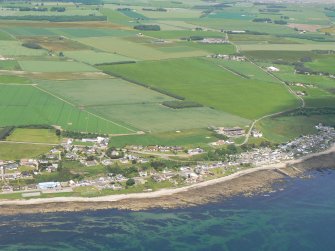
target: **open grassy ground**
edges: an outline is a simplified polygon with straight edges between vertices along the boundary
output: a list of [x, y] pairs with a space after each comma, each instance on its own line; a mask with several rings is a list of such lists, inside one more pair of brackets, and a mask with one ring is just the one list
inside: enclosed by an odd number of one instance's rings
[[194, 129], [192, 130], [176, 131], [160, 133], [154, 133], [142, 135], [133, 135], [116, 137], [112, 137], [110, 143], [111, 146], [120, 147], [127, 145], [140, 145], [144, 146], [153, 145], [161, 145], [172, 146], [176, 145], [181, 146], [197, 146], [209, 143], [210, 142], [214, 142], [217, 138], [213, 137], [210, 131], [205, 129]]
[[47, 143], [56, 144], [60, 142], [60, 141], [59, 137], [57, 137], [54, 130], [48, 129], [36, 129], [20, 128], [16, 128], [12, 134], [5, 139], [8, 141], [26, 142], [39, 143]]
[[335, 50], [335, 43], [320, 43], [316, 44], [242, 44], [238, 45], [238, 48], [242, 51], [256, 51], [258, 50], [263, 51], [265, 50], [274, 51], [278, 50], [279, 51], [285, 50], [283, 51], [302, 51], [323, 50]]
[[207, 52], [194, 48], [195, 49], [190, 49], [187, 47], [183, 49], [178, 49], [178, 45], [176, 43], [177, 51], [171, 51], [171, 47], [169, 44], [170, 51], [159, 50], [158, 48], [154, 48], [151, 43], [146, 43], [145, 37], [143, 43], [139, 42], [135, 43], [126, 39], [115, 37], [92, 37], [90, 38], [86, 38], [78, 39], [78, 41], [82, 43], [110, 53], [116, 53], [127, 57], [134, 58], [140, 60], [155, 60], [173, 58], [185, 57], [204, 56], [208, 54]]
[[333, 74], [335, 74], [335, 55], [327, 55], [329, 56], [324, 56], [316, 59], [311, 62], [306, 63], [305, 65], [310, 68], [317, 71], [323, 72], [327, 72]]
[[0, 75], [0, 84], [7, 84], [11, 83], [18, 84], [31, 84], [31, 80], [23, 77], [12, 75]]
[[263, 81], [271, 82], [280, 83], [277, 79], [267, 73], [254, 64], [247, 62], [230, 61], [226, 60], [216, 60], [217, 64], [222, 66], [237, 73], [237, 74], [241, 74], [241, 75], [251, 79], [255, 79]]
[[132, 131], [126, 127], [101, 118], [91, 114], [86, 111], [71, 105], [59, 99], [32, 86], [20, 85], [16, 85], [12, 86], [8, 85], [0, 85], [0, 126], [20, 125], [43, 124], [54, 125], [58, 125], [67, 130], [81, 131], [85, 131], [115, 134], [122, 133], [131, 133]]
[[3, 160], [16, 160], [24, 158], [32, 158], [44, 154], [49, 151], [52, 147], [49, 146], [39, 145], [24, 144], [8, 143], [0, 142], [0, 159]]
[[302, 135], [311, 134], [316, 132], [315, 125], [318, 125], [320, 123], [331, 126], [334, 126], [335, 122], [335, 116], [318, 116], [314, 115], [312, 116], [294, 116], [286, 117], [268, 118], [263, 120], [257, 124], [257, 128], [261, 129], [265, 138], [269, 140], [277, 143], [281, 143], [286, 142]]
[[127, 57], [114, 53], [110, 53], [98, 52], [91, 50], [86, 50], [84, 51], [69, 51], [65, 53], [65, 56], [76, 60], [82, 62], [94, 65], [94, 64], [111, 63], [121, 62], [134, 61], [134, 59]]
[[220, 67], [214, 62], [202, 59], [181, 59], [156, 62], [144, 62], [128, 65], [101, 66], [100, 68], [111, 73], [115, 73], [146, 84], [164, 89], [184, 97], [188, 100], [197, 102], [216, 109], [238, 115], [239, 116], [251, 119], [257, 118], [264, 115], [294, 107], [297, 105], [297, 101], [286, 89], [283, 85], [269, 82], [245, 79], [230, 72]]
[[222, 126], [246, 125], [250, 122], [246, 119], [223, 112], [204, 107], [199, 108], [177, 109], [171, 109], [160, 104], [164, 101], [173, 100], [173, 98], [134, 84], [118, 79], [108, 79], [106, 80], [88, 80], [66, 81], [38, 81], [39, 85], [45, 89], [61, 97], [74, 103], [79, 106], [109, 119], [123, 122], [146, 131], [150, 130], [155, 131], [174, 130], [194, 128], [201, 128], [213, 125]]
[[5, 56], [36, 56], [45, 55], [47, 51], [43, 50], [29, 49], [30, 48], [23, 47], [19, 41], [8, 41], [0, 40], [0, 55]]
[[36, 61], [28, 60], [26, 61], [19, 61], [19, 63], [21, 67], [24, 71], [33, 72], [93, 72], [98, 70], [88, 65], [82, 63], [71, 61]]

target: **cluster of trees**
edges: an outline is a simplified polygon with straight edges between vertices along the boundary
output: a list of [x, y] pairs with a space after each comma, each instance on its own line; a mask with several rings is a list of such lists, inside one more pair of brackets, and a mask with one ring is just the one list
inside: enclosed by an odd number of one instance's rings
[[19, 7], [19, 9], [18, 7], [19, 11], [31, 11], [44, 12], [48, 11], [48, 8], [44, 7]]
[[122, 61], [120, 62], [113, 62], [105, 63], [95, 64], [95, 66], [99, 66], [110, 65], [125, 64], [129, 64], [136, 63], [136, 61]]
[[65, 7], [61, 7], [55, 6], [53, 7], [52, 8], [51, 6], [50, 11], [55, 12], [65, 12], [66, 8]]
[[271, 23], [272, 21], [272, 19], [270, 18], [256, 18], [251, 21], [256, 22], [262, 22]]
[[103, 137], [107, 137], [109, 136], [104, 134], [90, 133], [75, 132], [71, 131], [65, 131], [61, 132], [61, 134], [63, 137], [73, 138], [75, 139], [90, 138]]
[[134, 29], [138, 30], [151, 31], [160, 31], [160, 29], [161, 29], [159, 25], [136, 25], [135, 27], [134, 25]]
[[14, 126], [10, 126], [3, 128], [0, 132], [0, 140], [3, 140], [11, 134], [15, 128]]
[[167, 9], [163, 8], [142, 8], [143, 11], [152, 11], [163, 12], [167, 12]]
[[115, 175], [121, 174], [122, 175], [128, 178], [132, 178], [137, 176], [138, 172], [138, 170], [135, 166], [125, 167], [121, 167], [117, 164], [116, 164], [112, 166], [107, 166], [106, 168], [107, 172], [112, 174]]
[[275, 20], [274, 23], [277, 24], [282, 25], [286, 25], [288, 22], [284, 20]]
[[195, 102], [189, 101], [179, 101], [175, 100], [177, 101], [166, 101], [162, 102], [162, 106], [163, 105], [170, 108], [177, 109], [189, 108], [196, 107], [201, 107], [204, 105]]
[[38, 44], [34, 42], [26, 42], [21, 45], [27, 48], [34, 49], [42, 49], [42, 47]]
[[25, 16], [0, 16], [0, 20], [20, 20], [39, 21], [59, 22], [68, 22], [87, 21], [107, 21], [107, 17], [105, 16], [96, 16], [92, 15], [84, 16], [77, 15], [71, 16], [43, 16], [27, 15]]

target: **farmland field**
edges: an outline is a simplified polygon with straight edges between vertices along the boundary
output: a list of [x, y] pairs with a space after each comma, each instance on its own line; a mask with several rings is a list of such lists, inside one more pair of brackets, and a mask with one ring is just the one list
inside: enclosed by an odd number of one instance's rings
[[[246, 125], [251, 121], [230, 114], [203, 107], [199, 108], [175, 109], [168, 108], [162, 105], [162, 101], [173, 100], [173, 98], [134, 84], [118, 79], [108, 79], [106, 80], [95, 80], [63, 81], [40, 81], [38, 82], [41, 87], [65, 99], [75, 103], [77, 105], [111, 120], [121, 121], [127, 124], [145, 131], [158, 131], [197, 128], [207, 127], [212, 125], [221, 126]], [[91, 93], [95, 93], [94, 97]]]
[[[100, 68], [113, 74], [121, 75], [134, 80], [169, 91], [184, 97], [188, 100], [198, 102], [207, 106], [243, 117], [251, 119], [270, 113], [291, 108], [297, 105], [296, 99], [280, 84], [262, 81], [247, 80], [232, 73], [218, 66], [216, 62], [211, 62], [201, 59], [180, 59], [157, 62], [144, 62], [128, 65], [101, 66]], [[174, 71], [173, 75], [169, 74]]]
[[65, 61], [19, 61], [19, 63], [21, 67], [24, 71], [35, 72], [92, 72], [97, 71], [96, 69], [88, 65], [77, 62]]
[[44, 154], [53, 148], [50, 146], [41, 145], [23, 144], [10, 143], [0, 142], [0, 159], [3, 160], [17, 160], [25, 158], [32, 158], [37, 157], [40, 155]]
[[34, 129], [20, 128], [16, 128], [11, 134], [10, 136], [6, 138], [7, 141], [26, 142], [41, 143], [45, 143], [56, 144], [60, 142], [60, 139], [55, 135], [55, 131], [50, 129]]
[[67, 130], [80, 131], [86, 131], [106, 133], [129, 133], [134, 131], [122, 125], [116, 124], [111, 121], [105, 120], [69, 104], [46, 93], [32, 86], [21, 85], [17, 86], [4, 85], [0, 85], [0, 126], [17, 125], [26, 125], [39, 124], [58, 125]]

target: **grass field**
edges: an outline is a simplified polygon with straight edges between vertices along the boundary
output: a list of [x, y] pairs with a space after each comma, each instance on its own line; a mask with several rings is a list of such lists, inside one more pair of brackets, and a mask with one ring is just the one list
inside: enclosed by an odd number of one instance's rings
[[0, 142], [0, 159], [3, 160], [18, 160], [24, 158], [32, 158], [44, 154], [49, 151], [52, 147], [48, 146], [40, 145], [22, 144], [10, 143], [6, 143]]
[[85, 64], [77, 62], [71, 61], [36, 61], [28, 60], [26, 61], [19, 61], [20, 67], [21, 65], [22, 70], [30, 72], [93, 72], [97, 71], [97, 69]]
[[262, 131], [265, 138], [269, 140], [277, 143], [281, 143], [286, 142], [302, 135], [311, 134], [316, 132], [315, 125], [321, 123], [332, 126], [335, 124], [335, 116], [317, 116], [313, 115], [308, 117], [302, 116], [280, 117], [274, 118], [270, 118], [262, 120], [257, 126]]
[[158, 133], [154, 133], [142, 135], [133, 135], [116, 137], [112, 137], [110, 142], [110, 146], [121, 147], [128, 145], [140, 145], [144, 146], [153, 145], [161, 145], [172, 146], [176, 145], [181, 146], [198, 146], [206, 144], [210, 142], [215, 142], [216, 138], [212, 136], [210, 131], [205, 129], [192, 129], [194, 130], [177, 131], [179, 132], [174, 131], [170, 132]]
[[0, 75], [0, 84], [7, 84], [11, 83], [18, 84], [31, 84], [31, 80], [30, 80], [26, 78], [14, 75]]
[[204, 56], [208, 54], [208, 52], [197, 49], [193, 49], [186, 48], [186, 50], [179, 50], [177, 44], [176, 47], [177, 47], [176, 51], [171, 51], [171, 47], [169, 44], [170, 52], [165, 52], [153, 47], [151, 43], [146, 44], [141, 42], [135, 43], [128, 40], [116, 37], [109, 37], [95, 38], [88, 38], [78, 39], [78, 41], [82, 43], [110, 53], [116, 53], [127, 57], [134, 58], [140, 60], [155, 60], [172, 58], [187, 57]]
[[0, 61], [0, 69], [3, 70], [15, 70], [13, 71], [21, 70], [21, 68], [17, 61], [13, 60], [2, 60], [4, 61]]
[[91, 50], [86, 50], [84, 51], [69, 51], [65, 53], [65, 56], [76, 60], [82, 62], [94, 65], [94, 64], [111, 63], [121, 62], [134, 61], [134, 59], [116, 54], [117, 53], [110, 53], [98, 52]]
[[32, 86], [20, 85], [11, 86], [5, 85], [0, 85], [0, 126], [41, 124], [58, 125], [67, 130], [80, 131], [85, 131], [115, 134], [124, 133], [129, 133], [134, 132], [122, 125], [116, 124], [93, 115], [77, 107], [73, 106], [42, 91]]
[[30, 49], [22, 46], [20, 42], [16, 41], [8, 41], [0, 40], [0, 55], [5, 56], [36, 56], [45, 55], [47, 51], [43, 50]]
[[39, 143], [47, 143], [56, 144], [60, 142], [60, 141], [59, 137], [57, 137], [54, 130], [48, 129], [34, 129], [20, 128], [16, 128], [12, 134], [5, 139], [8, 141], [26, 142]]
[[302, 51], [323, 50], [335, 50], [335, 43], [332, 43], [328, 43], [305, 44], [242, 44], [238, 45], [238, 48], [242, 51], [258, 51], [256, 50], [263, 51], [267, 51], [265, 50], [272, 51]]
[[316, 59], [311, 62], [306, 63], [305, 65], [310, 68], [317, 71], [323, 72], [327, 72], [333, 74], [335, 74], [335, 55], [330, 55], [328, 56], [324, 56]]
[[178, 60], [170, 60], [158, 62], [145, 62], [129, 65], [124, 65], [102, 66], [101, 69], [122, 75], [129, 78], [154, 86], [164, 89], [184, 97], [188, 100], [197, 102], [216, 109], [238, 115], [249, 119], [253, 119], [264, 115], [294, 107], [297, 105], [297, 101], [286, 89], [283, 85], [269, 82], [245, 79], [235, 75], [216, 65], [216, 63], [201, 59], [180, 59]]
[[201, 128], [213, 125], [221, 126], [246, 125], [249, 121], [233, 115], [208, 108], [171, 109], [161, 105], [163, 101], [173, 100], [173, 98], [134, 84], [118, 79], [110, 79], [106, 80], [94, 80], [62, 81], [38, 81], [39, 85], [58, 96], [75, 103], [77, 105], [112, 120], [121, 121], [132, 126], [146, 131], [150, 130], [155, 131], [173, 130], [195, 128]]

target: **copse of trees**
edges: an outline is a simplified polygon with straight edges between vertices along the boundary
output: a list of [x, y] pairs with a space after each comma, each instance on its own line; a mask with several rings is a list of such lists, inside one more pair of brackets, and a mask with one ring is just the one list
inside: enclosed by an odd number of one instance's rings
[[90, 138], [103, 137], [107, 137], [109, 136], [105, 134], [89, 133], [76, 132], [70, 131], [64, 131], [61, 133], [63, 137], [73, 138], [75, 139]]
[[160, 31], [161, 29], [159, 25], [138, 25], [134, 26], [134, 29], [138, 30], [151, 31]]
[[38, 44], [34, 42], [26, 42], [21, 45], [27, 48], [34, 49], [42, 49], [42, 47]]
[[51, 6], [50, 11], [55, 12], [65, 12], [66, 8], [65, 7], [61, 7], [55, 6], [53, 7], [52, 8]]
[[251, 21], [256, 22], [265, 22], [269, 23], [272, 22], [272, 19], [268, 18], [256, 18]]
[[3, 140], [11, 134], [15, 128], [14, 126], [10, 126], [3, 128], [0, 132], [0, 140]]
[[284, 20], [275, 20], [274, 23], [277, 24], [282, 25], [286, 25], [288, 22]]
[[170, 108], [175, 109], [191, 108], [194, 107], [203, 107], [203, 105], [195, 102], [189, 101], [182, 101], [177, 100], [173, 101], [166, 101], [162, 102], [162, 106], [163, 105]]

